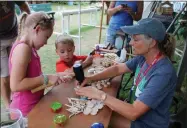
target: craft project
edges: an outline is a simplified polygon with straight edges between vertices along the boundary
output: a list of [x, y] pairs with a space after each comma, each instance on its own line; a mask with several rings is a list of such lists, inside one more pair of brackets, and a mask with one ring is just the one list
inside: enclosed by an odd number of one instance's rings
[[52, 102], [51, 108], [52, 112], [56, 113], [60, 112], [62, 108], [62, 104], [58, 102], [54, 102], [53, 104]]
[[[107, 87], [111, 84], [110, 83], [109, 79], [107, 79], [105, 80], [98, 81], [96, 82], [90, 83], [90, 85], [95, 87], [100, 90], [101, 89], [104, 87], [102, 86]], [[93, 75], [94, 74], [96, 74], [103, 71], [105, 68], [106, 67], [100, 66], [96, 67], [94, 67], [89, 69], [88, 72], [89, 73]]]
[[55, 115], [54, 120], [53, 118], [54, 123], [60, 126], [63, 126], [65, 123], [67, 119], [67, 117], [66, 116], [62, 114], [57, 114], [59, 115]]
[[108, 78], [107, 80], [103, 80], [91, 83], [91, 86], [95, 87], [100, 90], [104, 87], [109, 87], [110, 86], [110, 82]]
[[117, 57], [118, 56], [114, 53], [107, 53], [103, 55], [105, 56], [104, 57], [102, 61], [101, 60], [101, 65], [105, 67], [109, 67], [113, 65], [113, 63]]
[[90, 115], [95, 115], [97, 114], [99, 109], [102, 109], [104, 105], [101, 101], [95, 100], [91, 99], [93, 100], [86, 100], [75, 98], [68, 98], [68, 100], [71, 105], [65, 104], [65, 105], [70, 108], [67, 109], [65, 109], [71, 113], [72, 114], [68, 117], [70, 118], [75, 115], [80, 114], [78, 113], [82, 113], [86, 115], [92, 114]]

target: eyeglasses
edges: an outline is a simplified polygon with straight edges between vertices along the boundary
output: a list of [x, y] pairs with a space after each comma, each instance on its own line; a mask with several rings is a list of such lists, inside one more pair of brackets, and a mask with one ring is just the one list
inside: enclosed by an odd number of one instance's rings
[[36, 28], [39, 24], [46, 23], [53, 23], [54, 22], [54, 18], [52, 17], [48, 18], [50, 19], [43, 19], [38, 22], [34, 27], [33, 29], [37, 29]]

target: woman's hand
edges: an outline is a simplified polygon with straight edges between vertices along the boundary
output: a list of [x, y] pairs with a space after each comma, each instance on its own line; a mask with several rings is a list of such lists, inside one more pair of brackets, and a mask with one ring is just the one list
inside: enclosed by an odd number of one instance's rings
[[132, 13], [133, 15], [133, 11], [132, 8], [127, 6], [128, 7], [123, 8], [123, 11], [125, 11], [131, 15]]
[[87, 63], [91, 64], [93, 61], [93, 56], [91, 55], [89, 55], [86, 60], [87, 60]]
[[[89, 77], [85, 77], [85, 78], [81, 85], [80, 86], [83, 87], [87, 84], [91, 82], [90, 78]], [[79, 85], [79, 83], [77, 84]]]
[[93, 60], [93, 56], [91, 55], [89, 55], [83, 63], [83, 67], [85, 67], [91, 64], [92, 64]]
[[101, 97], [104, 92], [96, 88], [96, 87], [89, 86], [87, 87], [81, 87], [75, 90], [75, 91], [77, 95], [85, 96], [89, 98], [100, 100], [101, 100]]
[[49, 81], [48, 82], [56, 86], [57, 85], [61, 84], [62, 82], [62, 80], [57, 76], [59, 75], [47, 75]]

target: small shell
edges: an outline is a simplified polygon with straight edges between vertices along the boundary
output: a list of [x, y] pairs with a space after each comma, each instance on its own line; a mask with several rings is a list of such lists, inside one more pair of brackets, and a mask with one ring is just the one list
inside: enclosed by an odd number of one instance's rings
[[106, 89], [108, 86], [107, 84], [103, 84], [103, 85]]
[[97, 89], [100, 89], [98, 90], [102, 89], [102, 87], [100, 83], [98, 82], [96, 85]]
[[97, 104], [95, 107], [98, 109], [102, 109], [104, 105], [103, 103], [99, 103], [101, 104]]
[[87, 115], [91, 113], [92, 109], [87, 107], [87, 108], [84, 109], [83, 114], [86, 115]]
[[93, 100], [90, 101], [94, 104], [95, 104], [99, 101], [97, 100], [91, 99]]
[[98, 109], [97, 108], [93, 108], [90, 114], [92, 115], [96, 115], [98, 111]]
[[88, 71], [88, 73], [94, 73], [95, 69], [96, 68], [90, 68]]
[[87, 107], [91, 108], [94, 107], [94, 103], [90, 101], [87, 102]]
[[63, 78], [72, 79], [72, 76], [68, 75], [64, 75], [66, 76], [63, 76]]

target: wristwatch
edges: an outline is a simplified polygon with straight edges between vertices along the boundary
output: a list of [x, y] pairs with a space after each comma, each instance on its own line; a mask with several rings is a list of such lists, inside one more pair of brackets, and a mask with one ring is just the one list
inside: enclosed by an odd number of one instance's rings
[[100, 98], [103, 103], [106, 99], [107, 98], [107, 94], [104, 92], [101, 96]]

